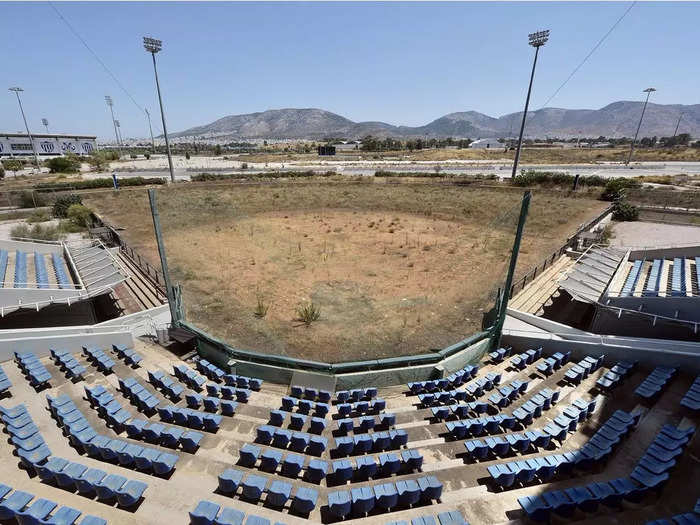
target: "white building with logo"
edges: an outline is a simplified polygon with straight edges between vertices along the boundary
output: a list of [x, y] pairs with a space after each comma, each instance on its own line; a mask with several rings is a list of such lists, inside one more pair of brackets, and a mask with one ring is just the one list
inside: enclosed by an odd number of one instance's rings
[[[55, 134], [31, 134], [36, 151], [39, 156], [59, 156], [69, 153], [80, 155], [88, 155], [97, 150], [96, 136]], [[0, 158], [27, 157], [33, 156], [33, 149], [27, 134], [11, 133], [0, 133]]]

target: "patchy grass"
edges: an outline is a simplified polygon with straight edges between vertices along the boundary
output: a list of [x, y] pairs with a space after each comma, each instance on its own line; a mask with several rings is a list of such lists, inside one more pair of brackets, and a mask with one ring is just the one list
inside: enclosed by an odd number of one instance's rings
[[[307, 182], [250, 185], [226, 184], [169, 187], [158, 190], [159, 207], [172, 274], [183, 286], [188, 319], [237, 347], [325, 361], [366, 359], [422, 352], [454, 343], [480, 328], [483, 311], [491, 309], [498, 286], [503, 281], [523, 192], [515, 188], [462, 187], [448, 184], [387, 184], [369, 181], [355, 183]], [[539, 190], [534, 195], [519, 264], [519, 272], [524, 272], [557, 249], [578, 226], [601, 211], [607, 204], [589, 198]], [[158, 261], [145, 192], [94, 193], [83, 200], [107, 220], [123, 228], [126, 240], [153, 261]], [[321, 320], [300, 328], [298, 305], [312, 302], [322, 313]], [[263, 316], [253, 315], [259, 309], [260, 290], [265, 290], [265, 304], [274, 304]]]

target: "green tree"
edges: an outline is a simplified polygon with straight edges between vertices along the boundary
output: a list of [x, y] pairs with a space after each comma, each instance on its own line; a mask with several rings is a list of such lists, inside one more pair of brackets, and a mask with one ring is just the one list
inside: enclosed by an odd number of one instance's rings
[[215, 154], [216, 156], [220, 156], [222, 154], [222, 150], [220, 145], [217, 144], [215, 147]]
[[91, 218], [92, 210], [89, 208], [81, 204], [73, 204], [68, 207], [67, 212], [67, 217], [71, 223], [72, 223], [76, 226], [87, 228], [92, 223]]
[[80, 195], [76, 194], [70, 194], [64, 195], [58, 197], [54, 203], [52, 211], [52, 216], [59, 218], [66, 218], [68, 215], [68, 210], [72, 205], [77, 204], [82, 204], [82, 199]]
[[81, 162], [77, 156], [69, 153], [63, 156], [50, 159], [46, 162], [47, 167], [49, 167], [51, 173], [74, 173], [80, 171]]

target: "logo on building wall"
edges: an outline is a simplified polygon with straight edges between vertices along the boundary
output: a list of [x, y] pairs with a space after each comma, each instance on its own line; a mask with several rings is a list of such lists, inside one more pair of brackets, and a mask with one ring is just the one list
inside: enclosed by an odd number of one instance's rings
[[2, 144], [0, 141], [0, 152], [2, 152], [4, 148], [3, 142]]
[[92, 144], [88, 142], [84, 142], [82, 145], [82, 149], [84, 153], [91, 153], [93, 150], [93, 146]]
[[46, 153], [50, 153], [54, 152], [55, 148], [55, 144], [52, 142], [45, 141], [40, 143], [40, 147], [42, 151]]
[[63, 152], [75, 152], [76, 150], [76, 145], [71, 142], [63, 142], [61, 147]]

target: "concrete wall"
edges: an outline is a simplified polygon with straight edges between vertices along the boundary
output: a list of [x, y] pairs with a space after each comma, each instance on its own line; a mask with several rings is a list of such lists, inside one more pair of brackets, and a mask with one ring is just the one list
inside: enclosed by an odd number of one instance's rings
[[81, 327], [29, 329], [19, 330], [4, 330], [0, 332], [0, 363], [14, 359], [14, 351], [32, 351], [39, 357], [49, 356], [51, 348], [79, 351], [83, 345], [92, 345], [107, 349], [114, 343], [133, 346], [133, 337], [128, 330], [107, 327], [102, 329], [88, 326]]
[[0, 248], [9, 251], [19, 251], [31, 253], [38, 252], [36, 253], [49, 254], [56, 253], [63, 256], [63, 246], [60, 244], [50, 244], [8, 240], [0, 240]]
[[588, 355], [594, 356], [605, 355], [605, 363], [611, 365], [620, 360], [637, 360], [647, 368], [652, 368], [656, 366], [670, 366], [679, 367], [689, 373], [700, 373], [700, 352], [685, 345], [674, 346], [673, 341], [669, 341], [668, 347], [662, 350], [615, 344], [611, 342], [605, 342], [607, 337], [596, 342], [590, 341], [578, 341], [554, 339], [550, 336], [520, 334], [516, 335], [512, 333], [503, 335], [503, 344], [510, 345], [516, 350], [521, 352], [531, 348], [543, 347], [548, 355], [558, 351], [563, 352], [572, 351], [572, 360], [577, 361]]
[[160, 306], [125, 316], [120, 317], [99, 323], [93, 326], [100, 327], [120, 327], [126, 324], [134, 337], [147, 336], [156, 336], [155, 329], [167, 326], [171, 323], [171, 318], [169, 305], [165, 304]]
[[693, 257], [700, 256], [700, 246], [687, 246], [685, 247], [676, 247], [652, 249], [639, 249], [631, 251], [629, 259], [632, 261], [642, 259], [670, 259], [676, 257]]
[[654, 317], [647, 315], [639, 315], [623, 311], [618, 319], [618, 312], [602, 308], [597, 308], [592, 324], [591, 331], [613, 335], [657, 338], [700, 341], [700, 324], [693, 325], [658, 319], [654, 324]]
[[666, 317], [689, 321], [700, 322], [700, 297], [677, 296], [675, 297], [611, 297], [606, 300], [605, 304], [609, 306], [618, 307], [631, 310], [638, 310], [642, 305], [642, 312], [654, 315], [660, 315]]

